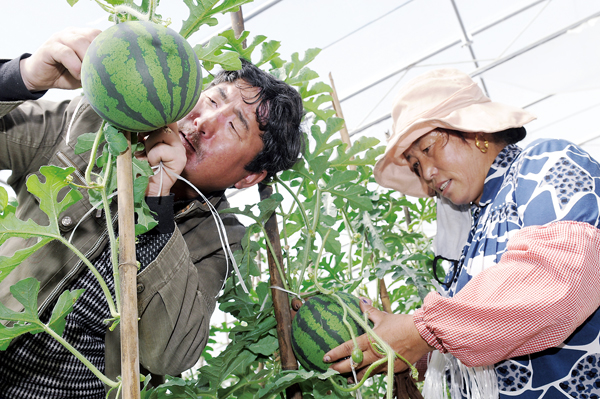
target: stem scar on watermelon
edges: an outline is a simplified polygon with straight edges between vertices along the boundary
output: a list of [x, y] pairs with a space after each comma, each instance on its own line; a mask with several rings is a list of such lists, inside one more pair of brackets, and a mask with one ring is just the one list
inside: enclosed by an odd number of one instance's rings
[[190, 45], [181, 35], [169, 28], [148, 21], [129, 21], [114, 25], [102, 32], [90, 45], [82, 63], [82, 82], [83, 92], [94, 110], [105, 120], [119, 129], [134, 132], [143, 132], [152, 131], [177, 121], [189, 113], [196, 104], [200, 96], [202, 87], [202, 75], [198, 58]]
[[[344, 311], [342, 307], [332, 295], [318, 294], [306, 300], [304, 304], [300, 307], [292, 322], [292, 347], [297, 358], [301, 365], [308, 370], [326, 372], [330, 365], [322, 361], [325, 353], [343, 343], [352, 339], [352, 335], [343, 321]], [[359, 299], [347, 293], [339, 292], [335, 293], [344, 303], [358, 314], [362, 314], [359, 304]], [[352, 317], [348, 316], [347, 320], [355, 336], [360, 336], [366, 332]]]

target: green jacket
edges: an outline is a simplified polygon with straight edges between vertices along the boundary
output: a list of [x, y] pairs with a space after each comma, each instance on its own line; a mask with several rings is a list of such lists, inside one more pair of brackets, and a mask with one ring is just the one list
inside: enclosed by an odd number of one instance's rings
[[[227, 272], [226, 262], [213, 218], [206, 204], [195, 200], [175, 216], [176, 228], [172, 237], [156, 259], [138, 274], [137, 289], [138, 295], [140, 362], [147, 371], [160, 375], [177, 375], [193, 366], [200, 357], [209, 337], [209, 324], [223, 280]], [[55, 103], [42, 100], [21, 102], [0, 102], [0, 168], [13, 170], [8, 182], [16, 192], [19, 205], [17, 216], [23, 220], [32, 219], [39, 224], [48, 224], [48, 217], [38, 208], [38, 200], [26, 190], [25, 181], [32, 174], [38, 174], [42, 165], [75, 166], [74, 183], [81, 183], [88, 161], [89, 153], [78, 155], [73, 152], [79, 134], [98, 131], [101, 120], [86, 101], [79, 97], [71, 101]], [[9, 287], [24, 278], [33, 276], [40, 281], [39, 312], [55, 300], [65, 289], [86, 268], [73, 252], [54, 240], [29, 257], [0, 284], [0, 301], [11, 309], [19, 311], [23, 308], [10, 294]], [[107, 242], [104, 216], [93, 210], [76, 229], [72, 243], [92, 261], [101, 253]], [[67, 237], [92, 207], [86, 196], [60, 215], [59, 222], [63, 236]], [[118, 334], [106, 332], [106, 375], [113, 378], [120, 373], [120, 350]], [[234, 215], [221, 215], [232, 249], [237, 249], [246, 230]], [[32, 245], [33, 239], [25, 240], [12, 238], [0, 248], [0, 255], [11, 255], [18, 249]], [[210, 200], [218, 210], [230, 207], [224, 195]]]

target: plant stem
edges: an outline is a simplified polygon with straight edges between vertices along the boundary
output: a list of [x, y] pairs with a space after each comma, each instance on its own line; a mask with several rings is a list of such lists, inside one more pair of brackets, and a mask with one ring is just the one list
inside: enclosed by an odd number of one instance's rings
[[282, 181], [278, 176], [274, 179], [291, 194], [295, 202], [298, 206], [300, 210], [301, 215], [305, 225], [305, 229], [307, 240], [304, 252], [304, 258], [300, 272], [298, 276], [298, 279], [294, 281], [293, 291], [298, 292], [302, 283], [306, 269], [308, 265], [308, 260], [310, 247], [309, 243], [312, 235], [311, 231], [308, 226], [310, 225], [307, 214], [306, 209], [303, 204], [298, 197], [289, 186]]
[[314, 268], [313, 278], [315, 286], [318, 290], [319, 291], [328, 295], [333, 293], [333, 291], [332, 290], [328, 290], [323, 287], [319, 284], [317, 276], [318, 274], [317, 272], [320, 261], [326, 242], [331, 231], [331, 228], [329, 228], [326, 233], [321, 246], [317, 259], [315, 263]]
[[92, 185], [91, 176], [92, 170], [95, 164], [97, 152], [101, 141], [102, 135], [103, 130], [107, 122], [103, 121], [97, 133], [96, 134], [94, 142], [92, 147], [88, 164], [85, 174], [85, 178], [88, 185]]
[[108, 378], [101, 372], [90, 362], [76, 349], [72, 346], [61, 336], [45, 324], [42, 325], [45, 331], [61, 344], [83, 363], [89, 370], [105, 384], [111, 387], [116, 387], [119, 383], [111, 380]]
[[115, 295], [117, 310], [119, 314], [121, 313], [120, 290], [119, 265], [119, 251], [112, 223], [112, 217], [108, 199], [105, 188], [101, 190], [102, 199], [105, 211], [105, 216], [111, 252], [111, 262], [113, 271], [115, 290]]
[[90, 270], [96, 278], [100, 285], [106, 297], [111, 314], [112, 317], [115, 318], [119, 316], [119, 313], [117, 312], [109, 289], [103, 278], [91, 262], [74, 246], [69, 242], [60, 236], [56, 238], [60, 241], [78, 256]]
[[275, 263], [283, 283], [286, 290], [289, 290], [289, 283], [287, 280], [287, 276], [284, 274], [282, 269], [275, 251], [270, 240], [264, 227], [261, 223], [258, 223], [264, 236], [265, 240], [266, 243], [273, 256], [272, 257]]

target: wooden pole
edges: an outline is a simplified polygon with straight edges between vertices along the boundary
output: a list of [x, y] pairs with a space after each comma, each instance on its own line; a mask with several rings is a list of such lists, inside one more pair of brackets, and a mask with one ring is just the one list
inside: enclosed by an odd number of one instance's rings
[[[333, 107], [336, 113], [336, 116], [344, 120], [344, 118], [341, 106], [338, 98], [337, 93], [333, 79], [331, 73], [329, 73], [329, 77], [332, 89], [332, 92], [331, 92]], [[345, 121], [340, 131], [341, 138], [343, 142], [347, 144], [347, 151], [352, 146], [349, 134], [347, 128]], [[350, 170], [356, 170], [356, 165], [351, 165], [347, 168]]]
[[135, 249], [135, 233], [133, 187], [132, 159], [131, 146], [131, 133], [125, 132], [125, 136], [128, 142], [128, 149], [117, 157], [118, 211], [119, 237], [119, 275], [121, 298], [121, 318], [120, 322], [121, 336], [121, 359], [122, 399], [140, 399], [138, 327], [137, 294], [136, 286], [137, 280], [137, 265]]
[[[287, 293], [277, 289], [272, 289], [272, 294], [275, 316], [277, 322], [276, 329], [278, 337], [282, 370], [298, 370], [297, 361], [291, 345], [291, 316], [289, 298]], [[278, 287], [283, 288], [284, 286], [275, 261], [275, 255], [280, 265], [283, 265], [281, 246], [281, 241], [275, 211], [270, 217], [265, 224], [265, 229], [267, 233], [266, 239], [270, 240], [275, 252], [274, 254], [269, 251], [267, 259], [269, 268], [271, 285]], [[244, 30], [244, 22], [241, 5], [239, 11], [235, 13], [230, 13], [235, 36], [238, 39]], [[286, 389], [286, 399], [302, 399], [302, 394], [299, 384], [294, 384]], [[259, 188], [260, 199], [263, 200], [270, 197], [273, 191], [270, 185], [259, 184]], [[242, 45], [245, 49], [246, 45], [245, 40]]]
[[[277, 324], [276, 328], [278, 337], [282, 367], [283, 370], [298, 370], [297, 361], [291, 345], [291, 325], [292, 319], [290, 309], [288, 293], [272, 287], [271, 291]], [[271, 286], [284, 288], [282, 279], [275, 262], [275, 255], [282, 266], [283, 264], [281, 245], [281, 241], [275, 211], [265, 224], [265, 228], [267, 235], [266, 239], [269, 239], [273, 247], [275, 254], [268, 250], [268, 263], [270, 276]], [[286, 398], [291, 399], [302, 399], [302, 393], [298, 384], [294, 384], [286, 389]], [[259, 184], [260, 199], [263, 200], [270, 197], [273, 191], [270, 185]]]

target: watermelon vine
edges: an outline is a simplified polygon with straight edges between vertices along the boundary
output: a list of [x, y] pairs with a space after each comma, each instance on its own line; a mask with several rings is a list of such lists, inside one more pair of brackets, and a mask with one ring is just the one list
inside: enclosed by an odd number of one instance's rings
[[[241, 43], [249, 38], [249, 31], [237, 38], [229, 30], [213, 38], [204, 46], [196, 45], [193, 50], [207, 72], [202, 79], [204, 86], [212, 80], [211, 71], [217, 64], [226, 69], [241, 68], [240, 57], [250, 60], [298, 89], [307, 112], [306, 123], [310, 145], [300, 162], [291, 170], [283, 172], [272, 181], [275, 194], [257, 204], [227, 210], [251, 219], [240, 251], [234, 255], [241, 272], [227, 281], [220, 299], [220, 309], [235, 320], [231, 323], [211, 327], [211, 337], [201, 364], [182, 377], [171, 377], [159, 388], [143, 388], [142, 398], [187, 398], [191, 397], [236, 398], [276, 398], [295, 383], [300, 385], [305, 398], [343, 398], [360, 389], [365, 396], [380, 397], [384, 391], [390, 398], [393, 375], [366, 377], [351, 388], [338, 373], [328, 370], [323, 373], [302, 367], [296, 371], [282, 371], [268, 280], [260, 260], [275, 248], [264, 232], [264, 223], [274, 212], [281, 223], [281, 245], [284, 261], [280, 264], [275, 256], [277, 270], [284, 282], [284, 289], [297, 298], [307, 298], [321, 292], [331, 294], [350, 317], [343, 317], [345, 323], [355, 322], [369, 334], [391, 370], [397, 354], [376, 335], [364, 316], [344, 303], [340, 297], [346, 293], [370, 297], [380, 307], [373, 285], [380, 279], [386, 280], [395, 312], [407, 313], [416, 308], [429, 290], [431, 255], [429, 238], [423, 228], [436, 217], [430, 200], [411, 201], [376, 185], [372, 175], [375, 159], [383, 153], [384, 146], [375, 138], [361, 137], [349, 146], [336, 137], [343, 123], [327, 105], [331, 102], [330, 87], [308, 66], [319, 54], [320, 49], [310, 49], [301, 54], [295, 52], [287, 62], [278, 53], [280, 43], [257, 34], [245, 49]], [[110, 203], [116, 184], [113, 170], [116, 156], [124, 150], [123, 137], [113, 125], [106, 123], [97, 132], [82, 136], [78, 144], [79, 153], [90, 152], [90, 163], [85, 175], [87, 186], [75, 186], [69, 178], [71, 170], [56, 168], [44, 169], [48, 184], [32, 184], [30, 191], [58, 208], [67, 206], [81, 195], [77, 189], [88, 190], [92, 203], [107, 210], [107, 225], [111, 226]], [[57, 305], [48, 324], [41, 326], [35, 308], [27, 307], [24, 315], [16, 315], [0, 306], [0, 318], [24, 323], [17, 328], [0, 330], [0, 349], [20, 334], [42, 330], [60, 338], [60, 324], [77, 299], [79, 293], [67, 291]], [[0, 225], [16, 235], [41, 238], [40, 242], [29, 249], [28, 255], [50, 240], [61, 238], [56, 224], [59, 211], [48, 212], [50, 226], [31, 226], [14, 218], [15, 206], [0, 189]], [[183, 0], [191, 12], [178, 34], [187, 39], [203, 25], [216, 25], [215, 15], [234, 11], [251, 0]], [[170, 21], [157, 14], [158, 0], [142, 0], [139, 6], [131, 0], [95, 0], [114, 22], [145, 21], [167, 26]], [[134, 191], [139, 233], [151, 229], [155, 223], [143, 199], [148, 177], [153, 173], [148, 165], [134, 159], [134, 172], [138, 177]], [[34, 281], [23, 281], [15, 289], [16, 295], [37, 295]], [[120, 299], [117, 293], [111, 312], [113, 327], [118, 323]], [[216, 348], [217, 333], [226, 335], [229, 342], [225, 349]], [[58, 190], [69, 185], [72, 189], [62, 202], [58, 202]], [[98, 377], [113, 388], [119, 389], [119, 382], [108, 381], [98, 372]], [[117, 255], [116, 239], [111, 231], [112, 254]], [[9, 267], [17, 267], [17, 258], [8, 260]], [[53, 189], [49, 181], [60, 182]], [[66, 0], [73, 6], [79, 0]]]

